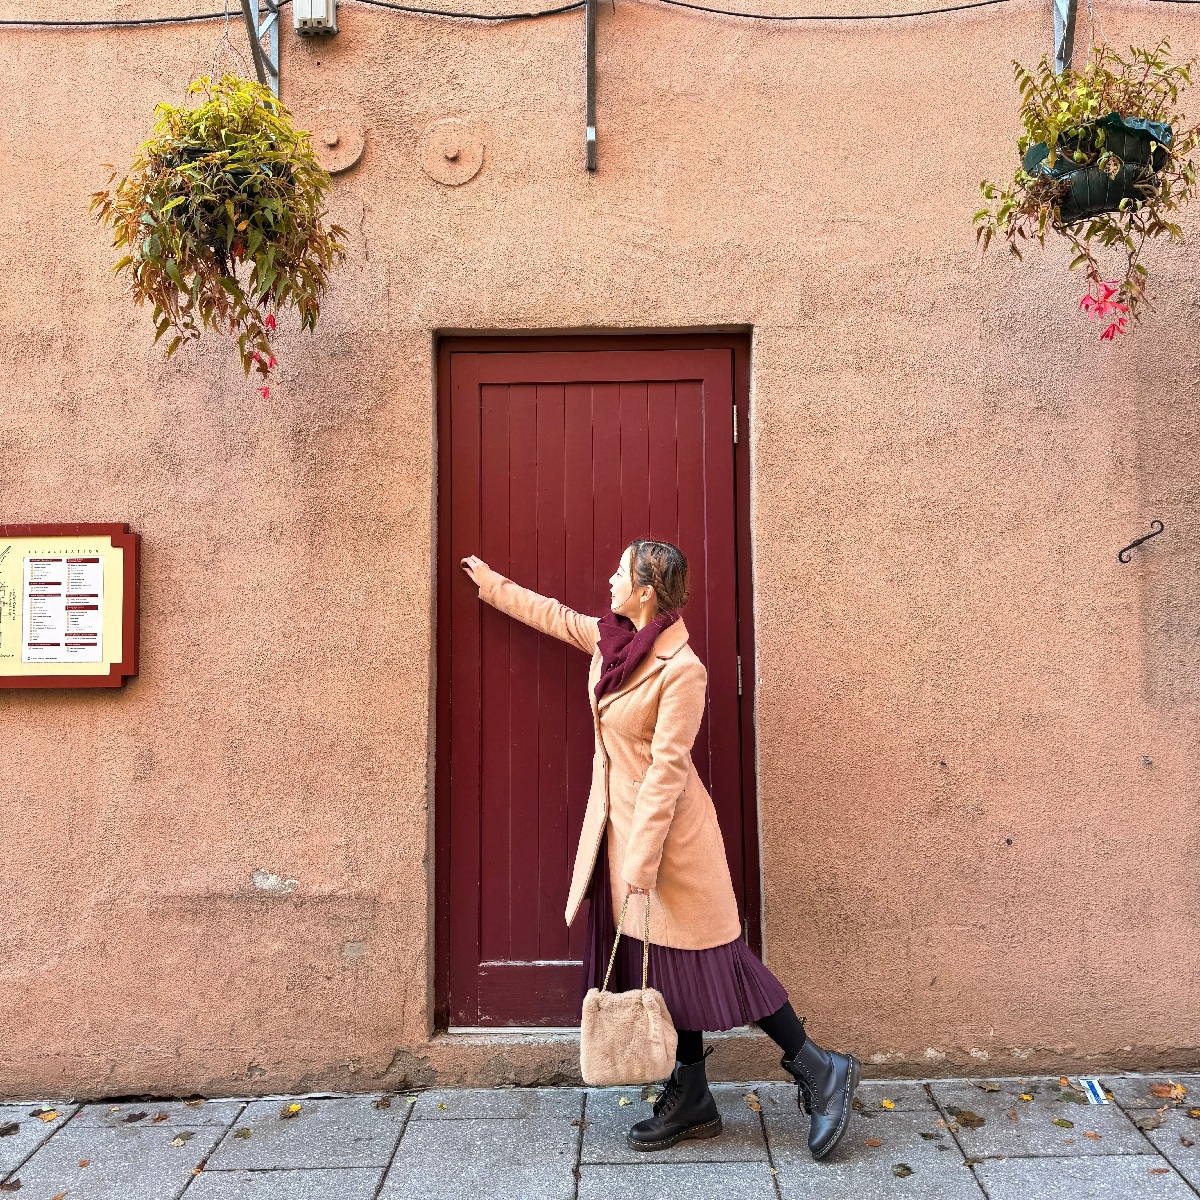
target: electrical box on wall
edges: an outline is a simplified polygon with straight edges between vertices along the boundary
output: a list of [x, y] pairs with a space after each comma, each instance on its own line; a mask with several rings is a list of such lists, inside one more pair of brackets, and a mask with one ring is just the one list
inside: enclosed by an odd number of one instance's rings
[[336, 19], [336, 0], [292, 0], [294, 27], [297, 33], [304, 35], [321, 35], [336, 34], [338, 31]]

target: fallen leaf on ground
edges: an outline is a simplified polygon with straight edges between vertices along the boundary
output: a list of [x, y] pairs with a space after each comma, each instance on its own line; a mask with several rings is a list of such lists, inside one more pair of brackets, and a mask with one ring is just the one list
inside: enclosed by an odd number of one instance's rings
[[631, 1101], [628, 1097], [622, 1096], [618, 1100], [618, 1104], [621, 1106], [627, 1106], [631, 1104]]
[[1160, 1167], [1156, 1168], [1151, 1168], [1148, 1173], [1152, 1175], [1162, 1175], [1170, 1173], [1170, 1168], [1166, 1167]]
[[249, 1128], [243, 1127], [235, 1130], [233, 1135], [237, 1139], [249, 1139], [252, 1135], [252, 1130]]
[[893, 1100], [885, 1098], [880, 1101], [881, 1107], [887, 1110], [894, 1110], [895, 1106], [895, 1102]]
[[942, 1119], [937, 1119], [936, 1123], [939, 1128], [947, 1128], [948, 1126], [946, 1121]]
[[1000, 1091], [1000, 1085], [992, 1081], [974, 1081], [974, 1086], [986, 1092], [992, 1093]]
[[1069, 1081], [1068, 1077], [1064, 1076], [1060, 1076], [1058, 1081], [1061, 1086], [1065, 1087], [1069, 1085]]
[[[438, 1111], [447, 1111], [447, 1105], [443, 1102], [438, 1102], [437, 1107]], [[630, 1103], [627, 1101], [622, 1101], [625, 1103]]]
[[589, 1123], [582, 1119], [577, 1119], [570, 1122], [571, 1126], [583, 1129], [588, 1127]]
[[78, 1163], [79, 1168], [84, 1168], [90, 1165], [90, 1159], [81, 1159]]
[[892, 1174], [897, 1177], [904, 1178], [913, 1174], [913, 1170], [907, 1163], [899, 1163], [892, 1166]]
[[964, 1159], [963, 1165], [968, 1166], [973, 1166], [981, 1164], [984, 1160], [980, 1158], [969, 1157]]
[[280, 1119], [290, 1119], [296, 1117], [302, 1110], [302, 1104], [298, 1103], [294, 1103], [284, 1106], [280, 1113]]
[[372, 1100], [372, 1107], [376, 1109], [383, 1110], [391, 1109], [392, 1097], [389, 1095], [385, 1095]]
[[50, 1200], [66, 1200], [67, 1192], [64, 1191], [57, 1194]]
[[1033, 1097], [1032, 1094], [1024, 1093], [1019, 1095], [1019, 1099], [1027, 1102], [1032, 1101]]
[[21, 1179], [17, 1178], [1, 1184], [0, 1185], [0, 1191], [5, 1192], [15, 1192], [21, 1189], [22, 1185]]
[[751, 1111], [757, 1113], [762, 1111], [761, 1104], [757, 1095], [751, 1093], [743, 1095], [743, 1100], [747, 1108]]
[[1055, 1118], [1052, 1123], [1061, 1128], [1074, 1128], [1074, 1123], [1068, 1119], [1064, 1118]]
[[1200, 1108], [1190, 1108], [1186, 1111], [1186, 1115], [1191, 1119], [1200, 1120]]
[[1165, 1083], [1153, 1083], [1150, 1088], [1151, 1094], [1158, 1098], [1180, 1100], [1187, 1095], [1187, 1088], [1173, 1081], [1169, 1081]]
[[176, 1147], [182, 1146], [188, 1141], [192, 1139], [195, 1135], [193, 1131], [181, 1131], [168, 1145]]
[[48, 1111], [40, 1111], [34, 1114], [41, 1120], [44, 1122], [50, 1122], [57, 1119], [60, 1115], [57, 1110], [52, 1109]]
[[1085, 1131], [1083, 1136], [1092, 1140], [1101, 1140], [1101, 1135], [1095, 1131]]
[[1018, 1120], [1018, 1115], [1016, 1110], [1009, 1110], [1006, 1114], [1009, 1120], [1014, 1121]]
[[124, 1119], [125, 1123], [134, 1123], [144, 1119], [150, 1114], [144, 1111], [140, 1111], [127, 1115]]
[[882, 1146], [882, 1140], [875, 1138], [866, 1138], [864, 1144], [869, 1147], [878, 1148]]
[[959, 1126], [969, 1129], [978, 1129], [983, 1127], [986, 1123], [985, 1118], [969, 1110], [963, 1110], [954, 1114], [957, 1122]]
[[1180, 1142], [1183, 1146], [1189, 1148], [1196, 1144], [1193, 1140], [1181, 1135]]
[[416, 1104], [418, 1097], [414, 1095], [410, 1095], [405, 1097], [407, 1103], [412, 1105]]
[[1135, 1123], [1138, 1128], [1144, 1131], [1150, 1131], [1158, 1128], [1165, 1122], [1165, 1117], [1163, 1113], [1159, 1112], [1155, 1112], [1136, 1118]]
[[6, 1137], [14, 1135], [18, 1132], [20, 1127], [19, 1122], [8, 1122], [0, 1125], [0, 1137]]
[[197, 1099], [185, 1100], [183, 1103], [188, 1107], [197, 1107], [205, 1103], [204, 1098], [195, 1098]]
[[159, 1112], [154, 1115], [152, 1119], [153, 1123], [160, 1123], [169, 1119], [170, 1114], [163, 1112]]
[[938, 1132], [919, 1131], [919, 1136], [925, 1140], [938, 1140], [942, 1135]]

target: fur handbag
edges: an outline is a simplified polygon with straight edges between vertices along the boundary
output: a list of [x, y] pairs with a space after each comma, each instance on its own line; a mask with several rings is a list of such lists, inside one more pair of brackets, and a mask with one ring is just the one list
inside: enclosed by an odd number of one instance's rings
[[649, 949], [649, 897], [646, 898], [646, 921], [643, 939], [642, 989], [616, 993], [607, 990], [629, 901], [628, 894], [622, 908], [606, 974], [601, 989], [591, 988], [584, 999], [581, 1020], [580, 1060], [582, 1078], [588, 1086], [628, 1086], [661, 1080], [670, 1076], [674, 1068], [678, 1036], [661, 992], [647, 986]]

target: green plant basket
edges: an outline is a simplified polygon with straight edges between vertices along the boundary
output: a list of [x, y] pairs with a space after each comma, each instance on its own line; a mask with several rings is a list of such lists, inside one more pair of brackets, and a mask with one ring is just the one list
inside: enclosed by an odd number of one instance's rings
[[[1047, 164], [1049, 149], [1045, 142], [1036, 142], [1029, 146], [1023, 158], [1023, 168], [1028, 174], [1044, 176], [1062, 183], [1064, 188], [1059, 210], [1062, 223], [1069, 225], [1103, 213], [1120, 211], [1122, 200], [1131, 200], [1135, 205], [1145, 201], [1158, 185], [1158, 173], [1166, 163], [1173, 134], [1170, 125], [1136, 118], [1123, 118], [1115, 112], [1083, 126], [1075, 137], [1060, 136], [1056, 149], [1056, 162], [1052, 167]], [[1098, 131], [1103, 132], [1103, 146], [1120, 164], [1112, 174], [1096, 164], [1078, 166], [1071, 157], [1077, 148], [1095, 154]]]

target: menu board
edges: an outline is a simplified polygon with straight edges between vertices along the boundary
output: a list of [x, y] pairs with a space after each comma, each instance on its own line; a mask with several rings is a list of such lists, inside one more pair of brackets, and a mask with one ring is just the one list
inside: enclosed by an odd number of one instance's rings
[[126, 677], [137, 673], [137, 600], [140, 539], [123, 525], [0, 525], [0, 687], [120, 686]]

